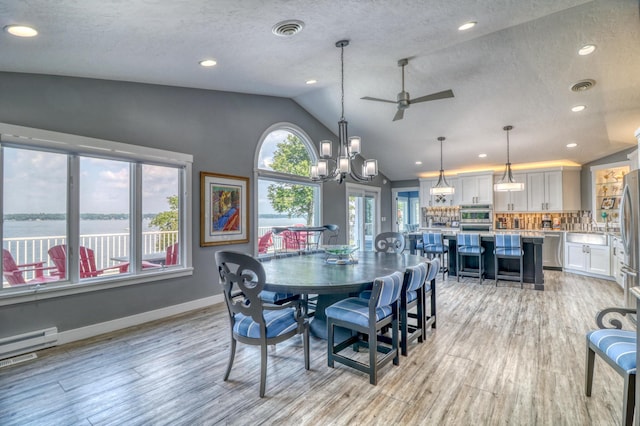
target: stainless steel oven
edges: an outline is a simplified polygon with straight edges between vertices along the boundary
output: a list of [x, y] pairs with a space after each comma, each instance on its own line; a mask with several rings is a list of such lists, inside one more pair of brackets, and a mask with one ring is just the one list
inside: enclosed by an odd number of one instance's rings
[[479, 204], [475, 204], [471, 205], [460, 205], [460, 227], [462, 231], [492, 231], [492, 222], [493, 210], [492, 205], [488, 204], [483, 205]]

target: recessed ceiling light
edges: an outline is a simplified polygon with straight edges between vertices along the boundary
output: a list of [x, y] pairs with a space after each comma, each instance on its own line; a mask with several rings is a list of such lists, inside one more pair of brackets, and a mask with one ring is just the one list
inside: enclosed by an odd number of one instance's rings
[[592, 53], [596, 50], [596, 46], [592, 44], [588, 44], [583, 46], [578, 50], [578, 54], [582, 56], [588, 55]]
[[37, 30], [33, 28], [28, 26], [16, 25], [9, 25], [4, 27], [5, 31], [12, 35], [19, 37], [33, 37], [38, 34]]
[[584, 105], [577, 105], [573, 107], [570, 109], [574, 112], [580, 112], [586, 109], [586, 106]]
[[458, 29], [460, 31], [464, 31], [473, 28], [477, 23], [478, 22], [472, 21], [462, 24]]
[[200, 65], [204, 67], [211, 67], [216, 65], [217, 63], [215, 60], [211, 59], [206, 59], [208, 60], [203, 60], [199, 62]]
[[422, 161], [416, 161], [415, 164], [418, 165], [422, 165]]
[[565, 146], [568, 148], [573, 148], [577, 147], [577, 143], [570, 143]]
[[483, 153], [482, 153], [477, 156], [480, 158], [486, 158], [487, 156], [487, 154]]
[[306, 83], [308, 85], [312, 85], [317, 83], [317, 80], [313, 79], [309, 79], [311, 80], [307, 80]]

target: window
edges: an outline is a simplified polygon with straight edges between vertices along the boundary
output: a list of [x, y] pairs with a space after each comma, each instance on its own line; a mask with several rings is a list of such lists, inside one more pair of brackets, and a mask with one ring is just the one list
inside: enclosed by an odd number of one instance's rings
[[177, 272], [190, 273], [187, 249], [190, 245], [190, 206], [183, 201], [190, 198], [191, 156], [177, 153], [76, 136], [0, 124], [0, 158], [3, 168], [1, 184], [3, 197], [0, 205], [3, 217], [1, 232], [3, 245], [1, 297], [35, 289], [39, 292], [72, 288], [103, 287], [107, 284], [121, 285], [168, 277]]
[[318, 226], [320, 222], [320, 186], [310, 180], [310, 166], [316, 159], [315, 150], [308, 136], [300, 129], [291, 125], [275, 125], [266, 131], [259, 145], [256, 160], [257, 166], [257, 222], [258, 226], [257, 237], [258, 255], [268, 254], [284, 248], [285, 242], [280, 236], [270, 234], [274, 226], [284, 227], [289, 226]]

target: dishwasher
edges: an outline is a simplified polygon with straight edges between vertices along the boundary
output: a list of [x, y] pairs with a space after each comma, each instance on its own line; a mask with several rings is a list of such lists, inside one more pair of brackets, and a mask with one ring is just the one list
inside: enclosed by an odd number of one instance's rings
[[543, 253], [543, 268], [548, 269], [562, 270], [563, 266], [563, 260], [564, 256], [563, 249], [564, 232], [544, 232], [544, 240], [542, 249]]

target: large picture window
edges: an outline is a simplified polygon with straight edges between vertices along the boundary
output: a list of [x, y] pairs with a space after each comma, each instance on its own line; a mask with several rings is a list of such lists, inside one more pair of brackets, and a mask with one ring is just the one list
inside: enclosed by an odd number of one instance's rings
[[0, 157], [2, 164], [2, 225], [1, 232], [3, 245], [1, 297], [32, 290], [44, 291], [70, 288], [69, 284], [84, 284], [73, 287], [102, 286], [106, 283], [126, 284], [162, 278], [177, 271], [189, 269], [187, 249], [190, 245], [190, 207], [185, 201], [190, 193], [191, 156], [182, 154], [112, 142], [0, 124]]

